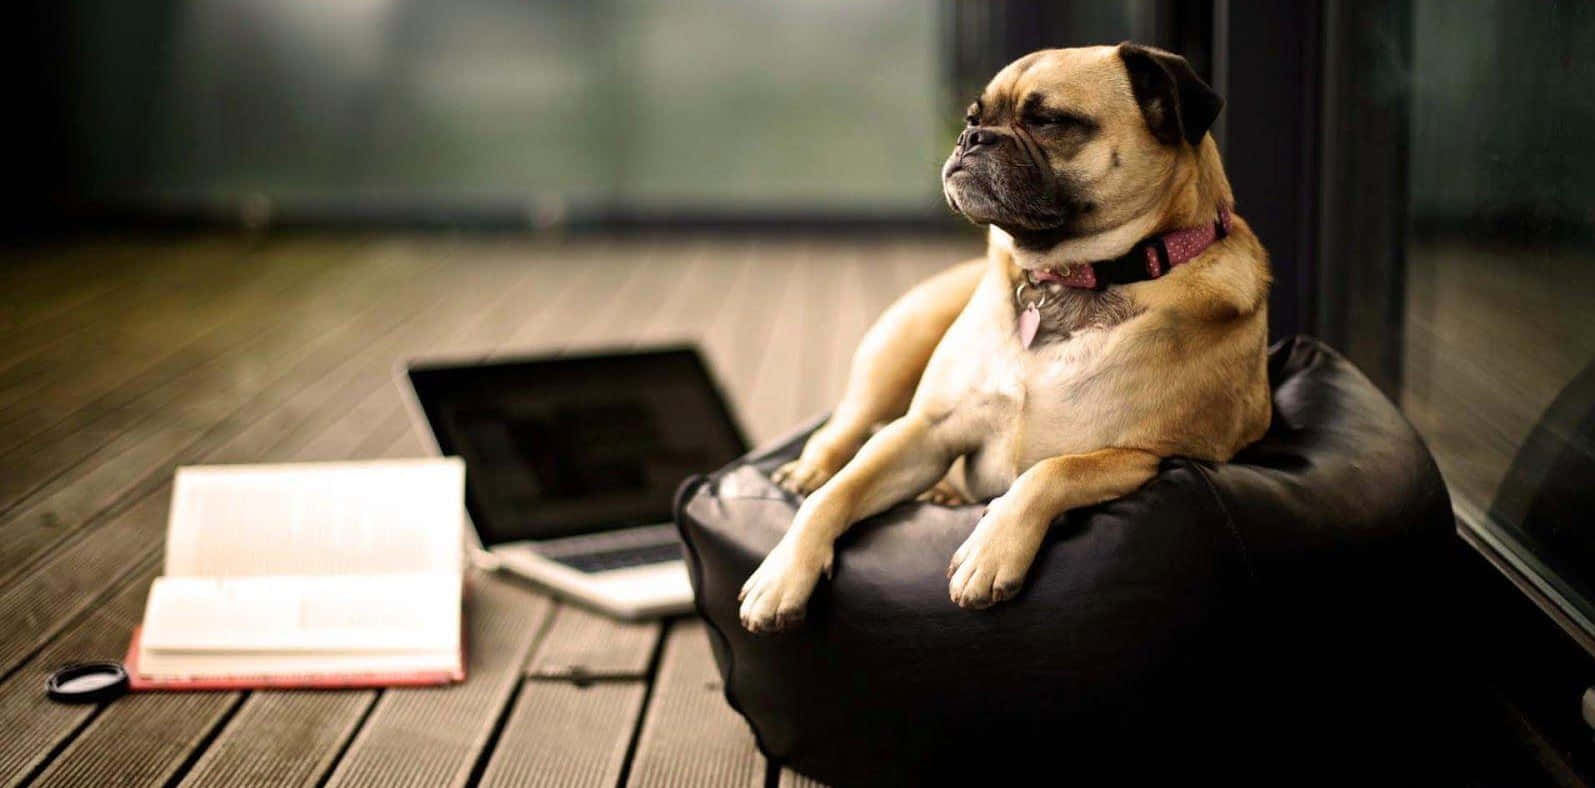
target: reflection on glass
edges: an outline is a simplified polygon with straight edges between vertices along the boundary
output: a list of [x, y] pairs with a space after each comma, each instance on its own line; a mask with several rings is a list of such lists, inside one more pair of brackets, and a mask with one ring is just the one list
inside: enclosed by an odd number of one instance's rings
[[1410, 173], [1413, 229], [1408, 250], [1408, 312], [1402, 405], [1430, 443], [1455, 497], [1464, 508], [1487, 512], [1574, 587], [1595, 588], [1595, 409], [1595, 161], [1595, 92], [1595, 5], [1421, 0], [1416, 5]]

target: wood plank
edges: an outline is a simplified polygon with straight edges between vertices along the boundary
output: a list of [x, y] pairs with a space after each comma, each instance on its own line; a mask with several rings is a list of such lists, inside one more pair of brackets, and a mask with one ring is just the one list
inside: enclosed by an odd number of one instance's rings
[[851, 243], [828, 250], [824, 280], [814, 294], [819, 298], [814, 319], [825, 322], [830, 328], [823, 337], [814, 337], [809, 371], [804, 380], [805, 388], [793, 418], [794, 423], [806, 420], [820, 412], [832, 409], [840, 398], [854, 350], [871, 316], [871, 309], [884, 294], [868, 292], [864, 287], [863, 271], [866, 252], [878, 245]]
[[829, 338], [829, 347], [810, 374], [823, 382], [817, 393], [811, 392], [797, 418], [802, 419], [834, 407], [843, 393], [853, 353], [867, 330], [889, 305], [909, 289], [933, 275], [979, 254], [979, 248], [962, 242], [939, 243], [916, 240], [886, 240], [849, 245], [837, 255], [842, 268], [835, 274], [839, 282], [826, 301], [830, 312], [816, 319], [834, 321], [836, 330]]
[[[749, 415], [754, 433], [760, 442], [780, 434], [792, 424], [800, 378], [810, 372], [803, 365], [803, 339], [824, 330], [806, 321], [803, 314], [811, 272], [806, 254], [789, 247], [767, 253], [783, 269], [779, 289], [767, 295], [762, 311], [762, 320], [768, 323], [767, 329], [759, 333], [759, 342], [749, 348], [758, 361], [748, 393]], [[792, 326], [802, 326], [804, 330], [794, 330]]]
[[551, 260], [534, 263], [543, 271], [543, 282], [537, 292], [543, 300], [541, 309], [528, 310], [527, 319], [507, 336], [500, 337], [483, 356], [489, 358], [545, 354], [563, 347], [580, 326], [589, 322], [595, 290], [611, 277], [611, 271], [603, 263], [603, 249], [600, 245], [574, 257], [564, 256]]
[[637, 326], [633, 341], [639, 344], [697, 342], [723, 300], [724, 291], [735, 268], [735, 260], [722, 252], [724, 246], [698, 239], [687, 242], [674, 258], [668, 261], [668, 283], [659, 299], [660, 305], [652, 316]]
[[[0, 385], [1, 431], [12, 433], [18, 426], [46, 427], [149, 369], [183, 364], [192, 353], [185, 352], [209, 339], [211, 332], [236, 317], [239, 309], [256, 309], [286, 290], [310, 287], [325, 271], [280, 265], [255, 265], [226, 257], [203, 255], [203, 249], [185, 249], [185, 257], [199, 258], [180, 266], [156, 267], [118, 292], [116, 308], [90, 314], [78, 325], [47, 343], [51, 352], [36, 354], [5, 371], [5, 385]], [[129, 267], [150, 267], [134, 262]]]
[[647, 248], [625, 245], [592, 258], [587, 265], [601, 274], [596, 283], [586, 285], [585, 291], [568, 306], [580, 310], [581, 318], [547, 323], [536, 339], [545, 352], [581, 352], [589, 350], [605, 350], [629, 343], [638, 328], [659, 306], [657, 290], [671, 273], [655, 259], [657, 253]]
[[[817, 246], [811, 244], [803, 247], [801, 259], [797, 264], [799, 276], [793, 287], [796, 292], [796, 307], [792, 316], [780, 318], [767, 359], [785, 357], [786, 363], [777, 367], [782, 374], [761, 378], [761, 383], [774, 383], [771, 432], [778, 434], [788, 429], [804, 415], [824, 374], [820, 367], [825, 347], [829, 345], [836, 326], [834, 315], [822, 309], [827, 293], [835, 284], [835, 257], [829, 245]], [[801, 326], [800, 330], [792, 330], [791, 326]]]
[[98, 713], [98, 707], [65, 705], [49, 701], [42, 690], [50, 673], [62, 665], [77, 661], [118, 660], [125, 656], [130, 630], [140, 620], [150, 583], [159, 570], [151, 559], [123, 586], [106, 588], [106, 601], [80, 618], [66, 632], [0, 684], [0, 739], [0, 785], [13, 787], [41, 768], [54, 748]]
[[0, 632], [7, 633], [0, 643], [0, 676], [6, 676], [36, 650], [102, 597], [106, 585], [126, 576], [135, 567], [155, 558], [164, 529], [167, 503], [163, 494], [150, 495], [95, 533], [96, 539], [78, 542], [38, 568], [27, 581], [13, 585], [0, 594]]
[[[17, 265], [0, 265], [0, 373], [13, 362], [13, 356], [31, 351], [30, 343], [10, 342], [42, 322], [60, 319], [60, 315], [77, 309], [123, 284], [116, 268], [107, 267], [103, 254], [89, 254], [84, 243], [50, 245], [38, 249], [34, 258]], [[115, 246], [115, 252], [132, 255], [135, 244], [128, 243]]]
[[405, 430], [392, 450], [393, 456], [404, 457], [415, 457], [428, 455], [432, 450], [424, 443], [421, 435], [415, 426], [409, 424], [409, 428]]
[[624, 622], [566, 603], [556, 611], [548, 636], [526, 665], [526, 672], [534, 677], [578, 680], [646, 677], [664, 626], [658, 621]]
[[657, 786], [740, 786], [760, 788], [764, 785], [766, 765], [746, 724], [726, 702], [701, 619], [689, 619], [674, 623], [669, 633], [627, 784], [641, 788]]
[[350, 738], [378, 693], [372, 690], [322, 691], [281, 691], [253, 692], [227, 724], [226, 731], [248, 731], [248, 735], [223, 735], [214, 740], [180, 784], [187, 786], [267, 785], [280, 786], [315, 786], [331, 767], [340, 750], [338, 745]]
[[806, 776], [787, 768], [782, 768], [780, 774], [778, 784], [778, 788], [828, 788], [827, 784]]
[[479, 784], [490, 787], [605, 788], [618, 784], [631, 738], [643, 705], [647, 685], [641, 681], [614, 681], [579, 685], [562, 681], [528, 681], [522, 690]]
[[761, 441], [753, 431], [746, 393], [752, 384], [753, 369], [756, 363], [743, 364], [741, 349], [748, 324], [747, 319], [739, 319], [748, 301], [756, 291], [762, 292], [763, 288], [758, 286], [766, 274], [754, 256], [750, 244], [745, 243], [724, 251], [724, 256], [733, 261], [733, 269], [719, 289], [719, 304], [713, 307], [713, 314], [698, 334], [702, 349], [729, 399], [732, 412], [745, 433], [754, 443]]
[[771, 427], [776, 433], [783, 434], [795, 424], [833, 406], [836, 398], [831, 392], [847, 362], [835, 359], [838, 336], [845, 329], [844, 302], [850, 298], [860, 299], [868, 294], [849, 291], [848, 268], [861, 249], [870, 249], [879, 244], [872, 241], [826, 242], [816, 246], [810, 262], [805, 265], [807, 281], [804, 287], [802, 319], [809, 330], [778, 333], [776, 341], [783, 344], [771, 349], [770, 356], [789, 356], [791, 367], [786, 374], [786, 385], [792, 392], [782, 411], [779, 423]]
[[210, 238], [196, 240], [107, 240], [71, 245], [44, 253], [49, 259], [40, 259], [37, 274], [15, 290], [1, 290], [12, 301], [0, 337], [0, 385], [9, 385], [22, 377], [10, 371], [16, 365], [43, 352], [56, 352], [97, 332], [103, 337], [105, 327], [138, 311], [141, 302], [128, 296], [140, 293], [156, 293], [187, 276], [207, 259], [242, 256], [244, 247]]
[[547, 597], [529, 591], [524, 585], [490, 575], [476, 574], [468, 599], [469, 658], [468, 679], [459, 685], [436, 688], [408, 688], [385, 690], [328, 781], [329, 786], [457, 786], [465, 785], [521, 678], [521, 668], [553, 606]]
[[738, 282], [739, 292], [730, 302], [706, 338], [711, 347], [724, 345], [725, 351], [716, 354], [745, 426], [754, 442], [760, 443], [778, 435], [776, 425], [780, 420], [761, 393], [768, 388], [763, 377], [768, 370], [772, 377], [781, 376], [792, 367], [789, 361], [768, 357], [772, 338], [779, 329], [776, 316], [784, 309], [789, 309], [794, 295], [793, 284], [799, 269], [789, 254], [778, 254], [766, 246], [750, 250], [750, 268]]
[[[181, 416], [186, 424], [201, 425], [218, 421], [251, 397], [258, 386], [269, 384], [320, 345], [330, 342], [354, 325], [364, 322], [369, 332], [373, 316], [384, 317], [390, 324], [404, 317], [386, 312], [380, 289], [369, 287], [377, 269], [396, 279], [416, 272], [417, 265], [329, 265], [314, 276], [296, 272], [286, 263], [281, 267], [288, 282], [298, 281], [303, 289], [264, 295], [243, 292], [216, 294], [213, 304], [232, 318], [208, 328], [197, 318], [191, 323], [186, 317], [159, 330], [175, 336], [204, 332], [135, 376], [123, 376], [103, 394], [74, 388], [42, 399], [31, 408], [11, 408], [11, 416], [33, 427], [15, 431], [15, 441], [29, 444], [0, 451], [0, 467], [9, 470], [0, 481], [0, 514], [49, 485], [50, 480], [119, 439], [127, 445]], [[122, 353], [92, 365], [113, 381], [119, 377], [111, 373], [128, 354]]]
[[[235, 342], [211, 348], [199, 343], [176, 354], [143, 376], [125, 380], [122, 385], [52, 423], [40, 422], [35, 432], [18, 434], [29, 443], [0, 456], [0, 467], [6, 471], [0, 482], [0, 511], [10, 510], [27, 499], [60, 487], [65, 471], [83, 463], [118, 439], [125, 445], [182, 416], [186, 424], [201, 426], [205, 419], [216, 420], [227, 414], [229, 407], [247, 400], [258, 385], [266, 384], [315, 346], [319, 331], [332, 335], [336, 324], [355, 321], [366, 310], [351, 302], [347, 311], [322, 308], [321, 320], [301, 312], [303, 298], [283, 304], [269, 298], [251, 308], [234, 310], [245, 323], [235, 326]], [[355, 279], [347, 278], [343, 287], [327, 287], [329, 291], [363, 295]], [[167, 331], [180, 335], [185, 328], [168, 326]], [[368, 297], [366, 307], [380, 307], [380, 303]]]
[[38, 786], [164, 786], [184, 764], [188, 752], [240, 701], [240, 693], [178, 693], [133, 693], [112, 703], [50, 763], [34, 784]]
[[[29, 423], [38, 423], [42, 416], [57, 418], [112, 389], [121, 381], [190, 352], [189, 347], [211, 340], [207, 334], [230, 318], [239, 306], [251, 306], [238, 297], [249, 293], [267, 301], [297, 288], [301, 294], [313, 286], [318, 267], [290, 266], [278, 258], [302, 246], [284, 247], [273, 252], [255, 252], [241, 259], [239, 250], [187, 245], [163, 258], [128, 260], [119, 268], [132, 279], [109, 295], [115, 302], [68, 314], [13, 339], [26, 359], [0, 374], [0, 407], [11, 413], [4, 425], [26, 413]], [[354, 245], [323, 242], [319, 247], [329, 251], [335, 246], [347, 253]]]
[[[408, 332], [422, 332], [413, 323], [445, 298], [428, 275], [419, 275], [388, 294], [387, 304], [401, 315], [393, 330], [383, 332], [379, 323], [354, 323], [344, 332], [332, 333], [325, 342], [310, 343], [309, 352], [284, 375], [267, 385], [219, 422], [190, 424], [181, 412], [138, 433], [111, 441], [97, 462], [55, 482], [28, 503], [0, 518], [10, 538], [0, 544], [0, 585], [11, 583], [51, 550], [100, 525], [103, 520], [167, 481], [174, 466], [186, 462], [254, 459], [265, 445], [278, 442], [290, 426], [319, 417], [335, 419], [350, 405], [335, 405], [336, 399], [348, 393], [353, 375], [374, 363], [356, 354], [378, 351], [405, 338]], [[253, 429], [255, 440], [245, 440]]]

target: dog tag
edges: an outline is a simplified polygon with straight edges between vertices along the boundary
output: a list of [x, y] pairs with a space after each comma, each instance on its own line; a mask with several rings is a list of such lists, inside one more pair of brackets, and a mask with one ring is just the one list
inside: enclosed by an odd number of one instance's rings
[[1021, 313], [1018, 320], [1018, 325], [1021, 341], [1024, 348], [1028, 349], [1033, 342], [1039, 326], [1039, 310], [1035, 304], [1029, 304]]

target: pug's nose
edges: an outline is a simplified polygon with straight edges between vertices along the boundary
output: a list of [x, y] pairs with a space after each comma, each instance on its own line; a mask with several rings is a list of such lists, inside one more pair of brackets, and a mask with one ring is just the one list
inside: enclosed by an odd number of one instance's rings
[[966, 152], [983, 145], [995, 144], [1000, 136], [994, 131], [985, 127], [976, 127], [967, 130], [965, 136], [965, 148]]

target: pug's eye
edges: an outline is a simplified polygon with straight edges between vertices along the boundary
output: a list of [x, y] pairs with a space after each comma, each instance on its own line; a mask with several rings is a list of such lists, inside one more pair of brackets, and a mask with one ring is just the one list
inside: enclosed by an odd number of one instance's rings
[[1084, 118], [1065, 113], [1056, 113], [1041, 111], [1028, 114], [1025, 119], [1026, 123], [1032, 127], [1059, 130], [1079, 129], [1088, 131], [1094, 128], [1094, 123]]
[[966, 126], [972, 127], [978, 125], [979, 121], [980, 109], [978, 104], [974, 104], [967, 108], [965, 118]]

